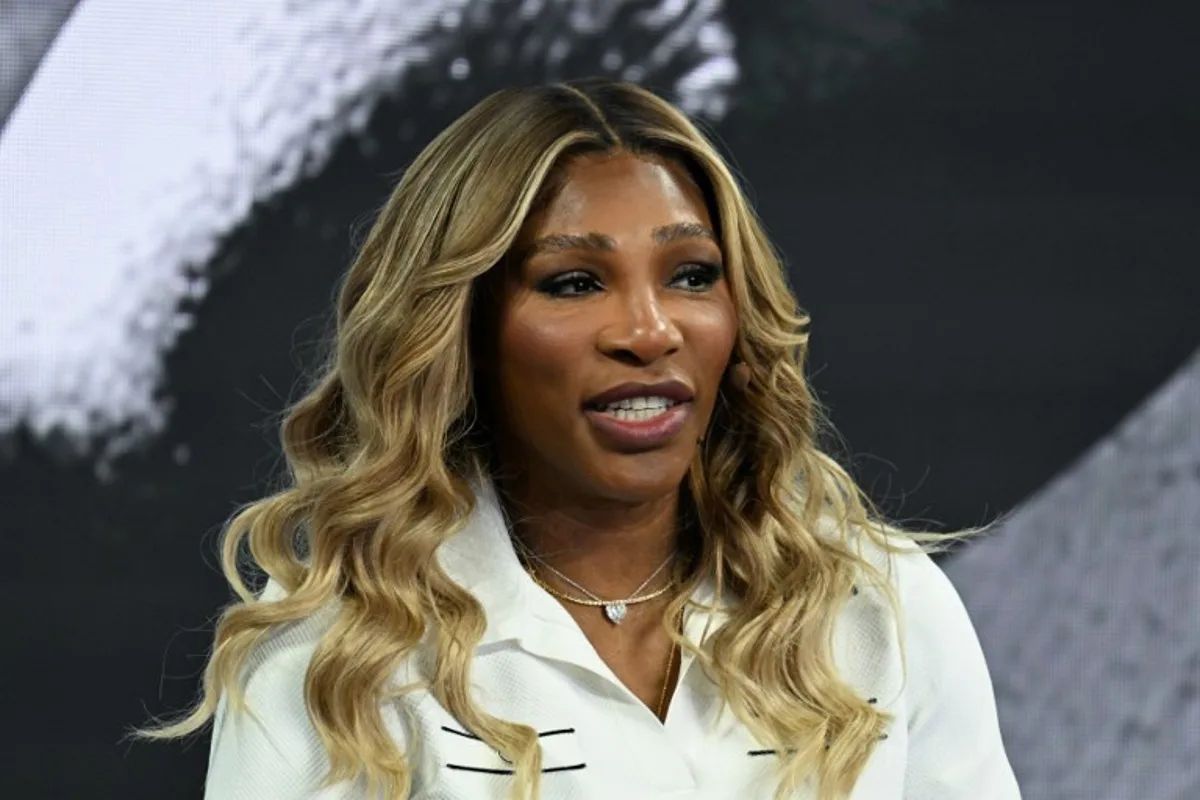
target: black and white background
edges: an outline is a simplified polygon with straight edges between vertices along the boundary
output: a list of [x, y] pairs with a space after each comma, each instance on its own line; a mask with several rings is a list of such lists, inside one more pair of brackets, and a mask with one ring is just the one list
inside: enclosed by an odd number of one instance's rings
[[1008, 750], [1026, 796], [1035, 800], [1192, 800], [1200, 796], [1200, 166], [1200, 15], [1183, 2], [936, 0], [209, 0], [0, 0], [0, 616], [3, 626], [0, 792], [4, 797], [200, 798], [208, 742], [155, 746], [121, 743], [127, 727], [183, 707], [194, 695], [215, 609], [228, 597], [214, 557], [218, 527], [236, 505], [259, 496], [280, 466], [272, 418], [295, 393], [354, 240], [409, 159], [446, 123], [495, 88], [591, 74], [622, 76], [654, 87], [700, 118], [732, 160], [787, 261], [800, 302], [814, 315], [811, 378], [846, 440], [839, 455], [893, 518], [946, 530], [1011, 514], [994, 535], [941, 561], [970, 607], [991, 666]]

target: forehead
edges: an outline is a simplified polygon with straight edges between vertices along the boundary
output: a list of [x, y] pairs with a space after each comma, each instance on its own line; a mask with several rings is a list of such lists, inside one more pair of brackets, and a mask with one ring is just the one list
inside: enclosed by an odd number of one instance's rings
[[620, 235], [622, 231], [632, 232], [680, 222], [696, 222], [712, 228], [712, 221], [702, 193], [683, 166], [673, 160], [624, 153], [615, 155], [587, 155], [574, 158], [562, 167], [553, 193], [541, 209], [526, 221], [521, 238], [527, 239], [548, 233], [576, 233], [599, 232]]

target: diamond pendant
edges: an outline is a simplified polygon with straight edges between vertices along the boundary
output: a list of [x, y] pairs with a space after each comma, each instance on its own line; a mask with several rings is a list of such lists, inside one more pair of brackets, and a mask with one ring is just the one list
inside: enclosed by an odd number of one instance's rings
[[619, 625], [625, 617], [627, 612], [627, 605], [623, 602], [615, 602], [604, 605], [604, 613], [610, 622], [615, 625]]

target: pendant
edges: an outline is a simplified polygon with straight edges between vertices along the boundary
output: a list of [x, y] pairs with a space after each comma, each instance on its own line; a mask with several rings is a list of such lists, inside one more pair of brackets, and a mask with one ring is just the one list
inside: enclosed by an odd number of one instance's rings
[[618, 626], [623, 620], [627, 613], [627, 605], [623, 602], [616, 602], [604, 605], [604, 611], [606, 616], [611, 623]]

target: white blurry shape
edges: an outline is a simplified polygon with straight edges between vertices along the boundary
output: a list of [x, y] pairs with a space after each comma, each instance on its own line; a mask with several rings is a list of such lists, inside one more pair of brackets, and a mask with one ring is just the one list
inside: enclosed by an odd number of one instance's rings
[[203, 295], [208, 285], [199, 271], [212, 256], [219, 241], [247, 216], [252, 205], [293, 184], [306, 171], [318, 168], [346, 129], [365, 123], [366, 110], [408, 65], [429, 57], [419, 34], [457, 3], [321, 2], [293, 4], [278, 0], [229, 0], [182, 4], [143, 0], [87, 0], [63, 28], [0, 139], [0, 435], [23, 421], [39, 436], [57, 428], [82, 451], [105, 434], [104, 454], [111, 456], [163, 428], [169, 404], [159, 395], [163, 356], [190, 321], [179, 304]]
[[[498, 4], [479, 0], [210, 0], [204, 3], [165, 3], [160, 0], [84, 0], [62, 30], [0, 138], [0, 437], [24, 423], [39, 437], [56, 429], [81, 454], [99, 447], [101, 475], [111, 459], [164, 429], [170, 405], [162, 386], [164, 356], [193, 318], [180, 304], [203, 297], [208, 287], [205, 269], [221, 240], [247, 218], [253, 206], [322, 168], [335, 145], [347, 134], [362, 128], [380, 99], [400, 86], [408, 69], [451, 54], [463, 26]], [[644, 62], [653, 68], [684, 48], [697, 47], [697, 64], [678, 83], [678, 100], [687, 110], [718, 117], [736, 74], [730, 35], [713, 35], [717, 0], [700, 0], [690, 8], [664, 1], [643, 23], [660, 36]], [[572, 23], [569, 34], [583, 35], [613, 20], [616, 8], [629, 0], [598, 5], [587, 0], [559, 0]], [[526, 3], [521, 12], [543, 7], [547, 3]]]
[[650, 54], [638, 64], [626, 70], [625, 79], [636, 81], [643, 80], [647, 71], [663, 67], [685, 49], [698, 49], [707, 57], [676, 83], [676, 103], [687, 113], [720, 119], [727, 111], [728, 98], [724, 90], [736, 81], [738, 71], [734, 55], [734, 40], [728, 28], [715, 18], [722, 6], [721, 0], [698, 0], [689, 4], [678, 0], [662, 0], [656, 8], [640, 13], [638, 23], [650, 30], [663, 31], [662, 37]]
[[979, 542], [948, 561], [946, 570], [964, 597], [987, 652], [1009, 755], [1026, 796], [1043, 800], [1123, 800], [1142, 797], [1169, 800], [1200, 797], [1200, 549], [1200, 351], [1168, 383], [1106, 438], [1005, 522], [995, 537]]

